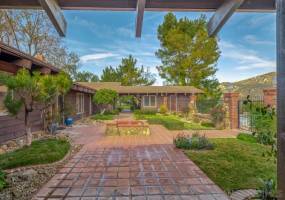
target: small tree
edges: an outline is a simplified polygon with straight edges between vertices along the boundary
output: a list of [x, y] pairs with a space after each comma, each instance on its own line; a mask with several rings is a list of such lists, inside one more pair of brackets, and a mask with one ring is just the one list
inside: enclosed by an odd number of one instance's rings
[[4, 78], [2, 78], [2, 82], [7, 86], [8, 90], [6, 97], [4, 101], [5, 106], [11, 115], [17, 115], [24, 108], [24, 120], [25, 128], [27, 139], [27, 145], [30, 145], [32, 141], [31, 125], [29, 117], [31, 112], [35, 111], [36, 105], [41, 105], [42, 109], [44, 109], [51, 105], [54, 101], [56, 96], [63, 91], [68, 91], [72, 83], [67, 84], [64, 80], [67, 78], [63, 74], [53, 77], [50, 75], [42, 75], [38, 72], [31, 73], [25, 69], [21, 69], [15, 76], [7, 76]]
[[[56, 99], [59, 95], [63, 97], [70, 89], [72, 84], [72, 82], [68, 75], [64, 72], [60, 72], [59, 74], [55, 76], [49, 75], [41, 76], [39, 80], [38, 81], [40, 92], [39, 99], [42, 104], [42, 110], [43, 116], [47, 116], [47, 112], [50, 107], [56, 102]], [[46, 123], [44, 118], [44, 129], [46, 129]]]
[[93, 97], [93, 102], [99, 105], [103, 106], [101, 113], [104, 113], [105, 109], [105, 106], [109, 105], [113, 105], [113, 107], [115, 103], [117, 98], [118, 98], [118, 93], [116, 91], [108, 89], [101, 89], [97, 91]]

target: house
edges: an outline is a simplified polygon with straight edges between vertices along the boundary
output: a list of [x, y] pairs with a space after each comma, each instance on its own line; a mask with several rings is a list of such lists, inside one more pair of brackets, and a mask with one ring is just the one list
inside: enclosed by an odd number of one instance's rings
[[[24, 67], [25, 68], [31, 71], [39, 71], [43, 74], [55, 74], [59, 73], [59, 69], [45, 62], [39, 57], [35, 58], [31, 56], [21, 52], [14, 48], [8, 46], [0, 42], [0, 73], [6, 73], [11, 75], [15, 74], [18, 70]], [[7, 112], [3, 103], [7, 90], [6, 86], [0, 85], [0, 144], [12, 139], [14, 139], [25, 135], [24, 120], [23, 112], [16, 117], [10, 116], [8, 112]], [[66, 96], [64, 102], [69, 105], [73, 109], [72, 114], [75, 119], [80, 118], [84, 116], [88, 116], [92, 114], [92, 107], [91, 98], [95, 90], [78, 84], [73, 84], [72, 88]], [[42, 113], [38, 108], [31, 113], [30, 119], [32, 124], [32, 131], [36, 131], [42, 129], [43, 125]], [[52, 111], [61, 107], [60, 99], [58, 99], [56, 104], [52, 107]]]
[[192, 86], [123, 86], [118, 82], [91, 82], [93, 83], [85, 82], [78, 82], [79, 85], [91, 88], [95, 90], [106, 89], [110, 89], [116, 91], [120, 96], [129, 95], [133, 95], [139, 99], [139, 107], [142, 109], [147, 109], [158, 110], [162, 104], [166, 105], [170, 112], [182, 112], [186, 109], [189, 108], [189, 104], [195, 104], [197, 95], [203, 93], [203, 91]]

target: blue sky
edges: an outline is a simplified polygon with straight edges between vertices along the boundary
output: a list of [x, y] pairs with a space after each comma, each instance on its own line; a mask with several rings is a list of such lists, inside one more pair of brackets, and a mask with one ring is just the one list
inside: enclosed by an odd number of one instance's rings
[[[65, 16], [68, 22], [68, 29], [65, 44], [70, 50], [76, 52], [80, 57], [80, 70], [90, 71], [100, 76], [104, 68], [111, 65], [115, 67], [120, 63], [122, 58], [132, 54], [138, 61], [138, 65], [143, 65], [149, 68], [150, 71], [157, 74], [156, 66], [160, 65], [160, 60], [155, 57], [155, 52], [160, 45], [156, 35], [158, 25], [162, 23], [165, 12], [145, 12], [142, 37], [138, 39], [134, 37], [135, 25], [135, 12], [118, 12], [96, 11], [65, 11]], [[219, 46], [222, 53], [217, 65], [218, 69], [216, 76], [221, 82], [228, 81], [232, 82], [268, 72], [275, 71], [276, 52], [275, 39], [275, 13], [236, 13], [223, 28], [219, 35]], [[177, 17], [187, 17], [193, 19], [199, 17], [200, 13], [175, 12]], [[156, 85], [163, 84], [158, 74]], [[212, 13], [207, 13], [208, 19]]]

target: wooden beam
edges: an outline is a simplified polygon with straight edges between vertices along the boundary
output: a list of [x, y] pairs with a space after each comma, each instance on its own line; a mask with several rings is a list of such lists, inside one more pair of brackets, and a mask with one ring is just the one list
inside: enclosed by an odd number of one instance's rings
[[142, 31], [143, 22], [144, 12], [145, 8], [146, 0], [137, 0], [137, 11], [136, 26], [136, 32], [135, 36], [138, 38], [141, 37]]
[[32, 66], [32, 61], [25, 59], [19, 59], [13, 62], [13, 63], [19, 67], [23, 67], [30, 70]]
[[8, 72], [11, 73], [16, 74], [16, 73], [20, 67], [19, 67], [16, 65], [12, 63], [6, 62], [7, 61], [0, 60], [0, 71]]
[[277, 179], [278, 199], [285, 199], [285, 0], [276, 0], [277, 7], [276, 24], [277, 25], [276, 30], [277, 36], [276, 34], [277, 48], [277, 152], [278, 150], [277, 157]]
[[50, 19], [52, 23], [55, 27], [60, 36], [64, 37], [66, 34], [66, 30], [67, 24], [61, 9], [56, 0], [39, 0], [40, 3], [42, 7], [46, 12]]
[[209, 36], [215, 36], [220, 30], [230, 17], [233, 15], [237, 8], [239, 8], [244, 1], [245, 0], [225, 0], [225, 1], [221, 6], [221, 7], [217, 9], [217, 10], [208, 23], [207, 27]]
[[[224, 1], [220, 0], [170, 0], [147, 0], [145, 8], [146, 11], [214, 11], [220, 7]], [[137, 3], [135, 0], [72, 0], [61, 0], [57, 2], [62, 9], [71, 10], [71, 9], [82, 10], [106, 10], [135, 11]], [[244, 4], [236, 11], [274, 11], [276, 7], [275, 4], [275, 0], [245, 0]], [[16, 9], [31, 8], [42, 8], [37, 0], [0, 0], [0, 8], [12, 8]]]

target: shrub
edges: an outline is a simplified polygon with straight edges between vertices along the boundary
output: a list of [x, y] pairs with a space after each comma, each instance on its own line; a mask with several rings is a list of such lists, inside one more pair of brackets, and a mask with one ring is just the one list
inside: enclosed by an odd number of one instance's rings
[[215, 124], [212, 122], [201, 122], [201, 125], [205, 127], [215, 127]]
[[173, 143], [174, 141], [175, 146], [180, 149], [190, 149], [191, 144], [190, 143], [190, 139], [192, 139], [188, 136], [182, 133], [179, 134], [175, 137]]
[[244, 133], [239, 133], [237, 137], [237, 139], [251, 143], [257, 143], [257, 138], [254, 136], [250, 134]]
[[141, 115], [154, 115], [158, 112], [156, 110], [152, 109], [142, 109], [140, 110], [136, 110], [135, 109], [134, 114]]
[[191, 138], [189, 135], [183, 134], [178, 134], [174, 139], [174, 143], [177, 148], [186, 149], [193, 149], [200, 150], [204, 149], [206, 150], [210, 150], [214, 149], [214, 145], [204, 136], [201, 136], [197, 133], [193, 134]]
[[272, 145], [274, 144], [276, 139], [273, 137], [271, 132], [267, 132], [263, 131], [255, 134], [258, 136], [256, 137], [258, 142], [261, 144], [268, 145]]
[[6, 176], [5, 171], [4, 173], [1, 169], [0, 171], [0, 191], [4, 189], [7, 185], [7, 183], [5, 179]]
[[162, 104], [160, 107], [159, 112], [162, 114], [166, 114], [168, 111], [168, 109], [166, 105]]
[[252, 101], [248, 95], [246, 102], [245, 100], [243, 103], [246, 107], [246, 110], [249, 112], [251, 120], [251, 125], [253, 129], [254, 133], [257, 137], [257, 141], [262, 144], [268, 145], [272, 145], [275, 143], [276, 139], [277, 128], [276, 125], [276, 113], [275, 109], [269, 106], [263, 106], [263, 104], [257, 103]]
[[276, 193], [276, 185], [274, 181], [272, 180], [274, 179], [271, 179], [267, 180], [264, 181], [263, 179], [262, 182], [263, 184], [258, 193], [257, 198], [263, 200], [277, 200], [275, 193]]

